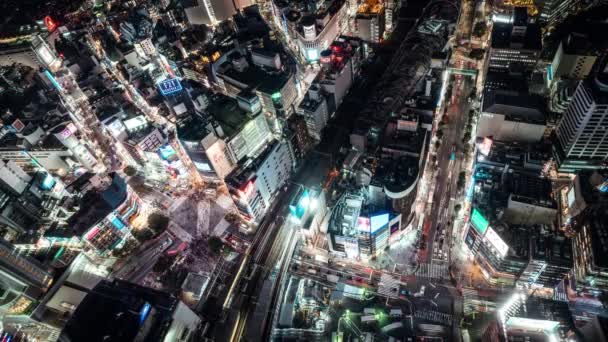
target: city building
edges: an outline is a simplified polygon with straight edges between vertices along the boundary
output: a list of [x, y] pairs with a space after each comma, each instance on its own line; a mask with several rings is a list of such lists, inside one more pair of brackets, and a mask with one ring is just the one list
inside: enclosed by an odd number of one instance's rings
[[496, 90], [488, 93], [484, 96], [479, 121], [477, 125], [477, 137], [492, 137], [497, 140], [521, 142], [538, 142], [543, 138], [546, 127], [545, 113], [542, 99], [538, 96], [522, 94], [515, 94], [500, 90]]
[[[237, 48], [219, 57], [212, 65], [212, 73], [215, 81], [224, 94], [235, 98], [244, 91], [255, 93], [259, 98], [264, 112], [269, 113], [273, 117], [287, 118], [294, 110], [293, 106], [297, 96], [295, 73], [289, 69], [277, 69], [260, 63], [260, 49], [250, 53], [244, 49]], [[264, 50], [267, 54], [272, 52]]]
[[385, 22], [386, 21], [384, 4], [382, 1], [374, 0], [365, 0], [360, 6], [357, 11], [355, 19], [357, 37], [358, 37], [367, 42], [378, 44], [384, 39]]
[[253, 3], [248, 0], [238, 0], [234, 1], [226, 0], [192, 0], [187, 2], [183, 5], [184, 11], [189, 24], [194, 25], [201, 25], [216, 26], [221, 22], [231, 18], [239, 11]]
[[3, 315], [10, 314], [22, 314], [33, 307], [35, 303], [44, 293], [50, 286], [53, 281], [53, 275], [49, 269], [32, 258], [25, 255], [18, 249], [14, 245], [3, 240], [0, 240], [0, 288], [1, 292], [0, 311]]
[[577, 340], [575, 333], [576, 329], [573, 318], [569, 310], [567, 302], [537, 297], [518, 291], [514, 291], [506, 301], [502, 305], [498, 311], [498, 325], [499, 329], [493, 330], [492, 334], [495, 340], [518, 341], [552, 341]]
[[604, 79], [608, 73], [600, 73], [593, 79], [580, 81], [569, 105], [555, 131], [554, 155], [559, 172], [572, 172], [580, 170], [603, 168], [608, 155], [608, 138], [603, 127], [608, 121], [608, 79]]
[[262, 153], [254, 159], [250, 159], [242, 162], [241, 166], [236, 169], [226, 177], [225, 181], [229, 188], [233, 199], [242, 216], [247, 220], [256, 224], [259, 223], [273, 203], [276, 194], [287, 182], [292, 174], [295, 161], [288, 144], [283, 141], [275, 141], [268, 145]]
[[68, 220], [68, 228], [47, 232], [47, 236], [75, 235], [79, 237], [94, 250], [101, 254], [105, 254], [115, 248], [130, 234], [131, 223], [138, 215], [141, 208], [141, 201], [137, 195], [119, 174], [112, 174], [104, 180], [100, 188], [88, 191], [79, 201], [88, 205], [84, 206]]
[[358, 39], [347, 37], [340, 37], [330, 45], [330, 48], [321, 52], [320, 63], [323, 69], [319, 74], [316, 80], [327, 95], [327, 103], [328, 111], [332, 116], [342, 102], [348, 91], [359, 73], [361, 64], [365, 57], [367, 47], [365, 42]]
[[231, 172], [241, 160], [253, 157], [261, 153], [272, 139], [272, 135], [265, 115], [261, 112], [251, 113], [243, 109], [237, 100], [218, 94], [213, 95], [204, 117], [196, 114], [190, 116], [178, 123], [177, 135], [184, 150], [196, 168], [202, 176], [223, 179]]
[[276, 27], [282, 27], [290, 41], [295, 45], [305, 60], [309, 62], [317, 62], [320, 58], [321, 51], [326, 50], [329, 46], [339, 35], [345, 31], [348, 26], [348, 1], [342, 0], [335, 0], [326, 2], [307, 8], [302, 9], [295, 6], [288, 1], [273, 1], [273, 10], [275, 17], [278, 22]]
[[540, 27], [536, 24], [529, 23], [525, 8], [518, 7], [514, 11], [511, 20], [507, 22], [494, 22], [491, 38], [491, 44], [487, 61], [486, 71], [511, 72], [518, 72], [522, 74], [528, 74], [532, 72], [536, 65], [542, 48]]
[[323, 130], [328, 122], [330, 115], [328, 108], [326, 96], [322, 92], [321, 87], [317, 84], [312, 84], [304, 98], [297, 108], [297, 113], [304, 118], [309, 135], [318, 143], [321, 139]]
[[80, 341], [84, 339], [99, 339], [129, 341], [147, 340], [162, 341], [187, 341], [197, 335], [201, 319], [181, 301], [170, 294], [133, 284], [116, 280], [112, 282], [104, 280], [87, 293], [67, 322], [60, 335], [59, 341]]
[[571, 241], [552, 227], [557, 214], [557, 204], [553, 199], [553, 189], [549, 180], [541, 176], [545, 159], [542, 153], [531, 153], [536, 149], [531, 145], [514, 144], [495, 142], [486, 150], [478, 146], [477, 161], [467, 193], [473, 204], [468, 228], [464, 236], [464, 240], [482, 270], [482, 275], [493, 285], [530, 287], [539, 289], [551, 296], [561, 281], [565, 279], [572, 268], [572, 253], [569, 247]]
[[[575, 288], [578, 294], [588, 298], [596, 298], [600, 296], [608, 290], [608, 263], [606, 262], [608, 253], [607, 247], [608, 229], [606, 210], [605, 204], [600, 204], [592, 207], [586, 210], [575, 218], [576, 222], [573, 224], [575, 233], [573, 240], [574, 268], [574, 280], [571, 285]], [[598, 302], [596, 305], [601, 306]]]
[[300, 167], [308, 154], [313, 148], [314, 141], [308, 131], [307, 123], [303, 117], [299, 115], [293, 115], [288, 120], [287, 125], [284, 129], [283, 136], [288, 143], [292, 151], [292, 155], [294, 156], [297, 170]]
[[597, 48], [593, 46], [589, 39], [588, 35], [573, 32], [560, 42], [558, 49], [555, 54], [547, 72], [548, 74], [549, 86], [561, 78], [565, 78], [578, 80], [582, 80], [588, 76], [598, 57], [598, 53]]

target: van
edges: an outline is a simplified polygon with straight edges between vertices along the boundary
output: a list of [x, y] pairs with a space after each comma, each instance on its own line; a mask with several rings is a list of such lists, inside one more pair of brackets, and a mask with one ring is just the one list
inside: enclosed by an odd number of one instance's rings
[[391, 309], [389, 313], [389, 316], [392, 318], [401, 318], [403, 315], [403, 313], [401, 309]]
[[425, 290], [427, 288], [423, 285], [420, 289], [420, 291], [414, 294], [414, 297], [420, 297], [424, 296]]
[[376, 318], [375, 315], [369, 315], [365, 316], [362, 316], [361, 319], [361, 323], [364, 324], [368, 323], [367, 324], [371, 323], [376, 322]]

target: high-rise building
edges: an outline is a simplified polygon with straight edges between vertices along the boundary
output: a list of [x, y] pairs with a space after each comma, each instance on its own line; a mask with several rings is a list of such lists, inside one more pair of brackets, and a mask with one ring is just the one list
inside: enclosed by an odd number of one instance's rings
[[11, 244], [0, 239], [0, 312], [20, 312], [31, 304], [48, 289], [53, 279], [52, 274], [45, 267], [34, 260], [26, 256]]
[[242, 163], [242, 167], [235, 170], [226, 177], [226, 182], [229, 188], [235, 204], [244, 218], [252, 222], [259, 223], [268, 209], [272, 205], [275, 195], [291, 176], [294, 164], [294, 159], [288, 144], [284, 141], [277, 141], [268, 145], [264, 151], [255, 159], [248, 160]]
[[549, 67], [548, 74], [549, 81], [552, 83], [562, 77], [572, 79], [583, 79], [588, 76], [597, 58], [597, 53], [594, 49], [587, 35], [578, 33], [570, 33], [560, 44]]
[[382, 1], [372, 0], [365, 0], [358, 10], [355, 19], [357, 31], [357, 36], [363, 40], [372, 43], [378, 43], [382, 40], [385, 27], [385, 20], [384, 5]]
[[544, 135], [546, 120], [542, 100], [538, 96], [534, 96], [498, 90], [489, 92], [483, 97], [482, 111], [477, 128], [477, 137], [487, 137], [492, 136], [495, 140], [508, 141], [533, 142], [539, 142]]
[[554, 144], [554, 155], [558, 166], [558, 170], [564, 172], [571, 172], [584, 169], [597, 169], [603, 167], [608, 156], [608, 103], [608, 83], [605, 78], [606, 74], [601, 73], [594, 79], [588, 79], [579, 83], [571, 101], [556, 129], [556, 144]]
[[200, 0], [196, 1], [188, 1], [187, 5], [183, 5], [189, 23], [193, 25], [210, 25], [214, 26], [225, 20], [230, 18], [239, 10], [252, 4], [250, 0]]
[[316, 141], [320, 141], [322, 136], [322, 132], [328, 122], [329, 116], [326, 98], [322, 92], [318, 84], [312, 84], [309, 89], [308, 93], [298, 107], [297, 111], [305, 120], [309, 135]]
[[575, 233], [573, 246], [574, 264], [574, 275], [576, 290], [591, 297], [599, 297], [604, 291], [608, 291], [608, 218], [606, 206], [599, 205], [585, 211], [575, 219]]
[[542, 47], [540, 27], [536, 24], [528, 23], [528, 19], [526, 13], [526, 8], [515, 8], [511, 19], [506, 22], [495, 22], [493, 27], [491, 39], [491, 45], [487, 62], [487, 70], [507, 73], [508, 72], [512, 73], [516, 72], [524, 74], [530, 73], [535, 67], [541, 52]]
[[201, 321], [199, 317], [174, 295], [133, 284], [116, 280], [114, 282], [102, 281], [84, 297], [62, 330], [59, 341], [68, 342], [88, 340], [129, 341], [187, 341], [194, 338]]

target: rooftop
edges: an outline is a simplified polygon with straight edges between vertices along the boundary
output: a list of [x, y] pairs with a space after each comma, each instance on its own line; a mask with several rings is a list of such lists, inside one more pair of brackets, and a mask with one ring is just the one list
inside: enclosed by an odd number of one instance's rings
[[104, 191], [90, 191], [84, 195], [81, 201], [83, 205], [78, 212], [71, 217], [68, 222], [73, 231], [78, 235], [82, 235], [92, 226], [104, 218], [124, 202], [127, 196], [127, 185], [123, 178], [115, 173], [112, 178], [112, 182]]
[[498, 90], [489, 92], [484, 96], [482, 108], [483, 112], [505, 115], [505, 119], [511, 121], [518, 121], [536, 124], [545, 124], [545, 118], [543, 101], [542, 97], [535, 95], [530, 95], [522, 93], [516, 94], [510, 93], [503, 90]]
[[76, 341], [90, 340], [95, 341], [121, 341], [152, 340], [157, 341], [162, 340], [171, 325], [173, 313], [179, 301], [172, 295], [130, 283], [115, 280], [114, 282], [104, 281], [100, 282], [83, 300], [67, 323], [62, 332], [62, 337], [67, 340]]
[[493, 49], [508, 49], [515, 48], [516, 44], [521, 44], [521, 49], [530, 50], [536, 50], [540, 51], [542, 49], [541, 34], [540, 26], [536, 24], [528, 24], [527, 27], [525, 36], [521, 40], [517, 37], [512, 37], [512, 31], [513, 25], [506, 23], [494, 23], [492, 31], [491, 44]]

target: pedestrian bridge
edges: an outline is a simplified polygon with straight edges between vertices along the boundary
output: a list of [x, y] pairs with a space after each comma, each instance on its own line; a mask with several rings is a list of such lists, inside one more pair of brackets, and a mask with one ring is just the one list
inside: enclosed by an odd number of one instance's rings
[[457, 74], [469, 76], [474, 77], [476, 77], [478, 72], [476, 69], [465, 69], [448, 67], [447, 69], [450, 74]]

